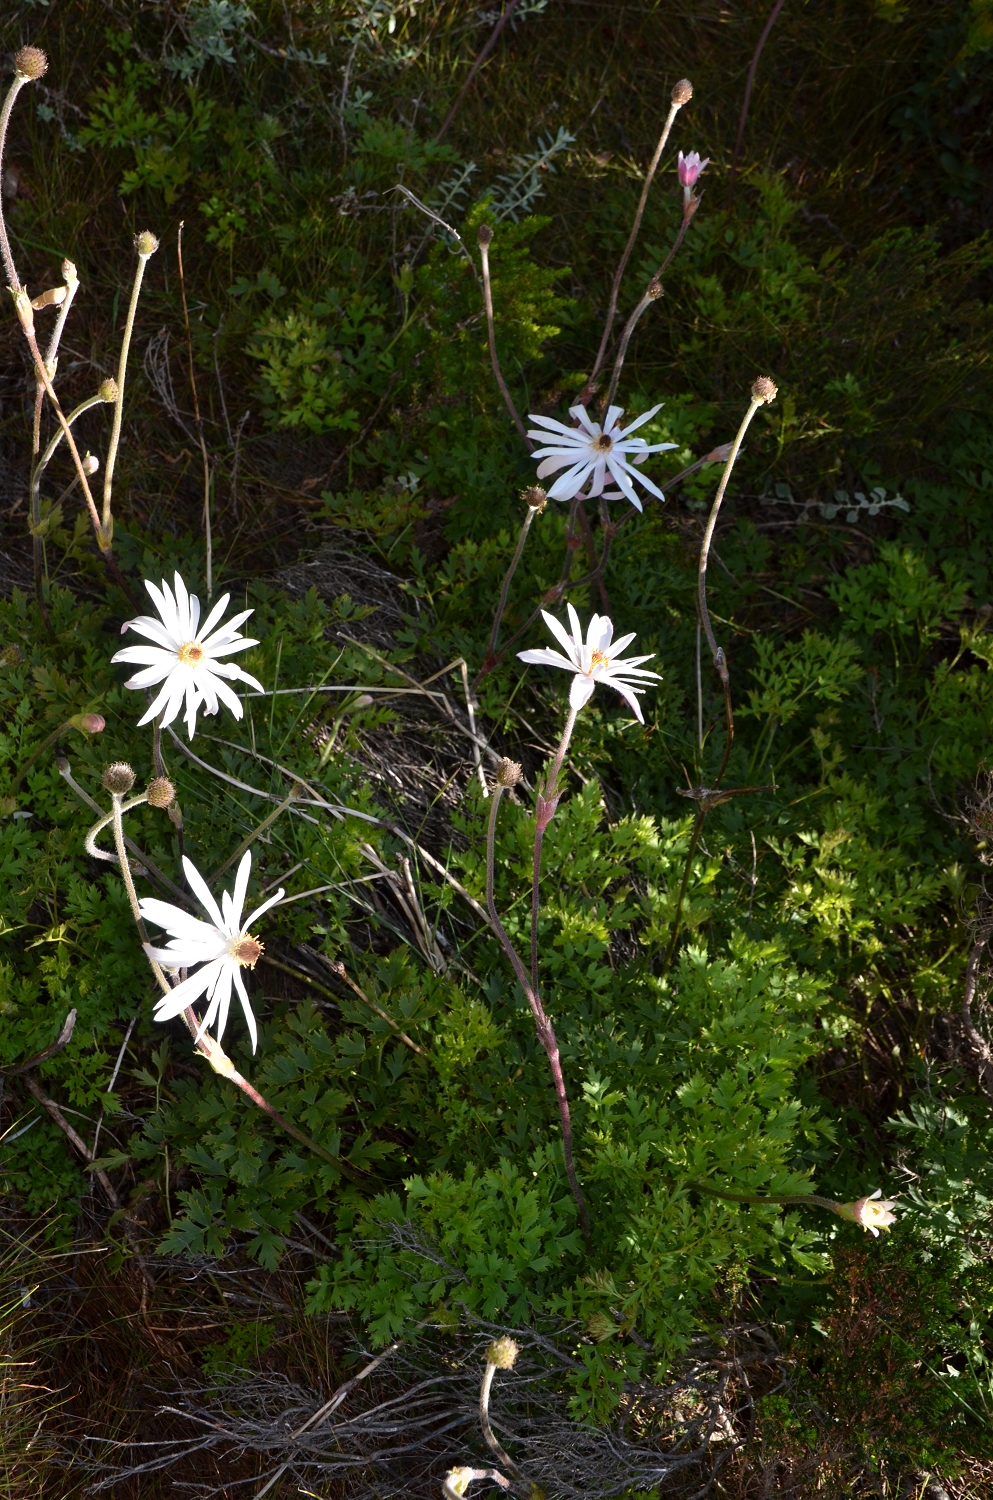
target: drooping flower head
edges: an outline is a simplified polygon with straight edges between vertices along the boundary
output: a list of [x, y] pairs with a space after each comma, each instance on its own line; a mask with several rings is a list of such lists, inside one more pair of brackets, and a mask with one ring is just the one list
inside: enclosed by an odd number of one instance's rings
[[685, 155], [680, 151], [677, 158], [677, 172], [679, 181], [684, 189], [684, 199], [687, 203], [692, 196], [692, 190], [704, 169], [709, 165], [710, 158], [701, 159], [698, 153], [694, 151]]
[[590, 481], [589, 496], [601, 496], [609, 476], [623, 496], [641, 512], [642, 505], [631, 480], [635, 479], [652, 494], [664, 502], [664, 494], [653, 482], [634, 468], [651, 454], [676, 447], [671, 443], [649, 445], [642, 436], [630, 436], [661, 409], [661, 402], [622, 429], [618, 425], [624, 409], [615, 405], [609, 408], [602, 426], [590, 418], [583, 406], [571, 407], [570, 414], [578, 425], [572, 428], [554, 418], [531, 414], [529, 419], [540, 425], [538, 429], [529, 431], [528, 436], [546, 445], [536, 448], [532, 456], [540, 460], [536, 476], [541, 479], [562, 469], [567, 469], [548, 490], [549, 499], [570, 500]]
[[257, 1044], [256, 1022], [242, 976], [243, 968], [253, 968], [263, 952], [263, 943], [249, 931], [261, 915], [285, 896], [282, 887], [243, 921], [242, 914], [252, 862], [249, 850], [238, 865], [233, 892], [222, 891], [220, 909], [201, 874], [186, 856], [182, 861], [187, 880], [210, 920], [202, 920], [169, 903], [153, 898], [143, 898], [139, 904], [142, 917], [169, 932], [171, 940], [165, 949], [150, 949], [152, 956], [167, 970], [202, 966], [155, 1004], [154, 1020], [162, 1022], [172, 1019], [205, 994], [209, 1005], [196, 1038], [217, 1021], [217, 1040], [221, 1038], [225, 1029], [233, 986], [239, 996], [255, 1052]]
[[174, 592], [163, 579], [160, 588], [146, 579], [145, 583], [159, 616], [142, 616], [126, 622], [121, 631], [133, 629], [153, 644], [125, 648], [115, 654], [111, 661], [143, 666], [125, 685], [133, 690], [164, 684], [139, 723], [139, 728], [163, 713], [163, 726], [174, 721], [185, 699], [185, 714], [189, 735], [193, 738], [198, 709], [215, 715], [222, 701], [239, 720], [243, 715], [242, 703], [227, 683], [236, 679], [262, 692], [262, 685], [236, 664], [219, 659], [259, 644], [256, 640], [239, 635], [238, 629], [254, 610], [248, 609], [219, 624], [231, 598], [227, 593], [216, 603], [201, 626], [199, 598], [190, 595], [178, 571], [174, 577]]
[[840, 1205], [836, 1211], [840, 1216], [859, 1224], [875, 1237], [879, 1236], [880, 1230], [888, 1230], [897, 1219], [891, 1211], [896, 1206], [896, 1202], [882, 1199], [881, 1190], [877, 1191], [850, 1204]]
[[563, 668], [575, 674], [570, 690], [570, 704], [575, 710], [583, 707], [590, 699], [598, 683], [612, 686], [628, 703], [639, 722], [645, 722], [637, 698], [644, 690], [638, 683], [661, 680], [660, 674], [642, 668], [641, 664], [653, 658], [654, 653], [621, 660], [619, 655], [635, 638], [633, 632], [612, 643], [613, 626], [609, 618], [593, 614], [584, 643], [580, 619], [570, 603], [567, 607], [572, 632], [571, 636], [554, 616], [542, 610], [546, 625], [565, 650], [565, 655], [551, 648], [541, 648], [517, 653], [520, 659], [529, 664], [541, 664]]

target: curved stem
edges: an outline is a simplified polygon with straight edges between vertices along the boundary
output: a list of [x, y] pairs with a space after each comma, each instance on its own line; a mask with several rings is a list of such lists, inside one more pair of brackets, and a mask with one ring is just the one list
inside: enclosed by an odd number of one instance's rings
[[651, 280], [648, 288], [626, 322], [619, 343], [607, 395], [604, 400], [603, 407], [609, 407], [615, 396], [630, 340], [637, 324], [647, 308], [662, 292], [652, 294], [651, 290], [659, 285], [661, 278], [681, 246], [700, 199], [692, 198], [684, 212], [682, 222], [675, 241], [666, 258]]
[[762, 401], [753, 396], [731, 447], [705, 529], [701, 547], [698, 569], [698, 601], [701, 621], [710, 647], [715, 666], [720, 671], [718, 663], [718, 648], [711, 623], [707, 605], [706, 586], [706, 576], [711, 544], [718, 516], [730, 476], [747, 429], [755, 413]]
[[[14, 103], [21, 88], [30, 80], [16, 72], [0, 111], [0, 169], [2, 169], [3, 158], [9, 122]], [[7, 279], [12, 291], [16, 293], [22, 289], [17, 275], [6, 227], [2, 204], [2, 194], [0, 194], [0, 250]]]
[[846, 1206], [834, 1200], [815, 1194], [762, 1195], [756, 1194], [742, 1194], [723, 1189], [719, 1190], [697, 1182], [693, 1182], [686, 1184], [690, 1189], [712, 1197], [749, 1205], [776, 1204], [808, 1204], [826, 1208], [834, 1213]]
[[122, 423], [127, 363], [139, 295], [146, 263], [150, 257], [139, 252], [138, 259], [121, 347], [117, 378], [117, 396], [115, 401], [112, 429], [107, 454], [104, 474], [102, 528], [109, 535], [112, 527], [111, 507], [113, 480]]
[[503, 1465], [515, 1475], [521, 1478], [521, 1470], [506, 1452], [493, 1431], [489, 1415], [489, 1402], [493, 1379], [497, 1366], [488, 1360], [481, 1384], [479, 1403], [480, 1423], [484, 1439], [491, 1450]]
[[532, 1011], [537, 1035], [548, 1059], [559, 1109], [566, 1174], [577, 1210], [584, 1241], [589, 1249], [591, 1243], [591, 1231], [588, 1211], [574, 1166], [571, 1116], [558, 1045], [551, 1020], [546, 1014], [524, 966], [501, 922], [495, 905], [494, 888], [495, 835], [498, 810], [504, 788], [498, 784], [493, 788], [487, 832], [486, 875], [486, 902], [491, 926], [508, 957]]
[[[55, 453], [64, 436], [61, 427], [56, 432], [36, 464], [31, 479], [30, 509], [32, 526], [36, 527], [41, 525], [40, 492], [42, 474]], [[98, 394], [80, 403], [67, 417], [67, 423], [70, 428], [77, 418], [92, 407], [103, 403], [103, 398]]]
[[480, 68], [494, 48], [502, 31], [519, 4], [521, 0], [508, 0], [489, 37], [477, 55], [457, 97], [444, 120], [435, 137], [435, 144], [442, 140], [458, 111]]
[[530, 451], [534, 446], [528, 436], [504, 379], [497, 354], [491, 281], [489, 262], [489, 242], [481, 237], [479, 241], [483, 281], [483, 291], [488, 333], [489, 349], [494, 376], [510, 416], [520, 435]]
[[503, 580], [486, 651], [485, 661], [489, 661], [494, 655], [498, 638], [500, 626], [506, 606], [510, 585], [521, 559], [528, 533], [538, 509], [529, 505], [512, 559]]
[[731, 206], [740, 151], [743, 141], [758, 64], [767, 40], [784, 4], [784, 0], [776, 0], [772, 10], [759, 37], [747, 74], [745, 91], [728, 178], [728, 207]]
[[677, 113], [681, 107], [680, 103], [673, 101], [645, 178], [641, 194], [628, 240], [615, 272], [602, 338], [588, 384], [591, 388], [604, 362], [617, 307], [621, 282], [639, 232], [648, 196], [656, 170]]

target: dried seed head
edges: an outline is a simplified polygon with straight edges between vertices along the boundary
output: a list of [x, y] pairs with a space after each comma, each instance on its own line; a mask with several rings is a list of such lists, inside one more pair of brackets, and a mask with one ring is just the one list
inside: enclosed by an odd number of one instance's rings
[[150, 231], [146, 230], [138, 234], [135, 238], [134, 244], [139, 256], [146, 259], [156, 252], [159, 247], [159, 241]]
[[106, 766], [102, 776], [102, 785], [109, 792], [119, 795], [126, 795], [132, 788], [136, 779], [134, 770], [127, 763], [117, 762]]
[[487, 1351], [487, 1362], [499, 1369], [508, 1370], [513, 1368], [520, 1352], [518, 1344], [511, 1338], [505, 1335], [491, 1343]]
[[48, 61], [46, 53], [41, 49], [31, 46], [24, 46], [15, 55], [14, 61], [16, 73], [20, 78], [26, 81], [36, 81], [44, 76], [48, 68]]
[[545, 509], [547, 502], [547, 493], [541, 486], [535, 485], [528, 487], [521, 491], [521, 498], [530, 509], [541, 512]]
[[661, 282], [657, 279], [653, 279], [648, 286], [647, 295], [650, 300], [659, 300], [663, 295], [663, 288]]
[[0, 664], [7, 666], [13, 666], [20, 665], [24, 659], [23, 654], [17, 645], [9, 645], [0, 652]]
[[770, 377], [763, 376], [757, 378], [751, 388], [752, 397], [756, 402], [768, 404], [775, 400], [778, 392], [778, 388]]
[[101, 400], [106, 403], [113, 403], [118, 399], [119, 389], [116, 381], [113, 377], [109, 377], [102, 381], [98, 389], [98, 394]]
[[493, 239], [493, 229], [484, 224], [479, 227], [477, 236], [479, 245], [484, 248], [488, 247]]
[[522, 766], [508, 758], [502, 758], [498, 763], [494, 775], [495, 784], [500, 787], [509, 788], [516, 786], [521, 780], [523, 776]]
[[682, 106], [689, 102], [693, 95], [693, 87], [690, 81], [684, 78], [678, 81], [673, 87], [671, 95], [672, 103], [678, 106]]
[[163, 809], [169, 807], [175, 800], [176, 790], [172, 782], [167, 777], [155, 777], [149, 784], [147, 791], [147, 801], [151, 807]]
[[82, 466], [84, 473], [88, 476], [95, 474], [98, 470], [100, 465], [100, 461], [98, 457], [87, 451], [82, 460]]

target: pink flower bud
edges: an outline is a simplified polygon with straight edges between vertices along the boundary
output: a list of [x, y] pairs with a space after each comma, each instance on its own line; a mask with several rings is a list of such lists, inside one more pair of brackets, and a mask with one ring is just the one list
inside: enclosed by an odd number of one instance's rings
[[680, 184], [685, 188], [692, 188], [696, 183], [703, 170], [709, 165], [710, 158], [702, 160], [697, 152], [691, 152], [685, 156], [680, 150], [677, 160], [677, 171]]
[[95, 713], [83, 713], [72, 717], [68, 722], [73, 728], [90, 735], [102, 733], [106, 726], [106, 721], [102, 715]]
[[546, 798], [539, 793], [536, 798], [536, 809], [535, 807], [537, 829], [542, 832], [548, 827], [556, 812], [561, 793], [551, 798]]

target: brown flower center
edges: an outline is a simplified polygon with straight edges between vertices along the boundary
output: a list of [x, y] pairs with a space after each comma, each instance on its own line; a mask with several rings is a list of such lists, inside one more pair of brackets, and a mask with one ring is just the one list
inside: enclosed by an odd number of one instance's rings
[[178, 653], [179, 660], [183, 665], [198, 666], [205, 656], [203, 647], [197, 641], [192, 641], [181, 646]]
[[614, 445], [613, 438], [604, 433], [602, 433], [594, 438], [592, 445], [595, 451], [605, 454], [610, 452]]
[[610, 662], [609, 657], [599, 650], [594, 650], [591, 654], [591, 671], [597, 667], [604, 667], [609, 666]]
[[230, 952], [240, 966], [253, 968], [264, 951], [264, 944], [250, 935], [244, 935], [238, 942], [232, 945]]

